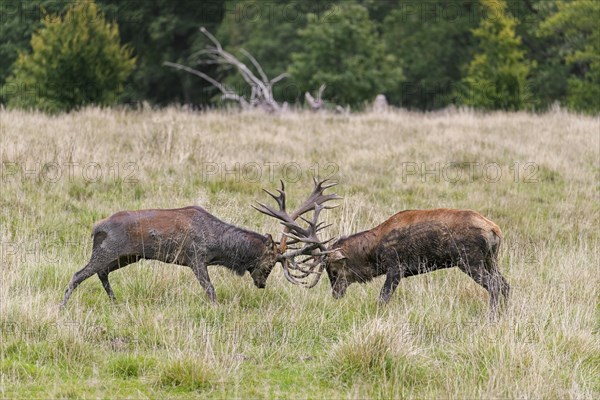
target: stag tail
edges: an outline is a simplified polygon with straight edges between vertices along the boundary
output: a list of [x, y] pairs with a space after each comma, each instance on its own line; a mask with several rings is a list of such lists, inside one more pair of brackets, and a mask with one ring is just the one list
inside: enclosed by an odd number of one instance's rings
[[489, 244], [489, 248], [490, 252], [494, 258], [496, 261], [499, 254], [500, 247], [503, 241], [503, 235], [500, 229], [497, 225], [494, 224], [491, 229], [492, 236], [490, 241]]

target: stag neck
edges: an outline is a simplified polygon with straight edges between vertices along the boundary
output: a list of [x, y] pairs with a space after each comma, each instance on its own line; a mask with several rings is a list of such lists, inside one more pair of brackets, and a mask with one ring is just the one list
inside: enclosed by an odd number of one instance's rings
[[230, 268], [241, 274], [246, 270], [250, 270], [257, 266], [260, 262], [267, 249], [268, 238], [256, 232], [235, 226], [229, 225], [218, 235], [215, 249], [219, 249], [218, 253], [215, 257], [215, 263], [221, 264]]
[[364, 258], [365, 262], [374, 253], [378, 244], [378, 235], [372, 230], [368, 230], [359, 232], [339, 239], [330, 246], [330, 249], [342, 249], [345, 255], [349, 258]]

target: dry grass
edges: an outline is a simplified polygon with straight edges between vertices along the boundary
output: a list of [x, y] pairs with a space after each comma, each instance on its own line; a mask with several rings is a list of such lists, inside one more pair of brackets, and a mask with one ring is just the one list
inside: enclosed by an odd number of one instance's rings
[[[165, 398], [204, 396], [220, 398], [397, 398], [404, 397], [451, 398], [596, 398], [600, 396], [599, 222], [600, 120], [556, 111], [542, 115], [498, 113], [483, 115], [467, 111], [427, 114], [405, 112], [343, 116], [302, 114], [267, 116], [260, 114], [197, 113], [179, 109], [131, 111], [90, 109], [55, 117], [0, 109], [1, 174], [0, 203], [0, 397]], [[90, 229], [94, 221], [122, 209], [174, 207], [198, 203], [222, 219], [260, 232], [276, 234], [280, 226], [248, 207], [254, 199], [265, 199], [259, 188], [276, 186], [279, 178], [287, 180], [290, 198], [297, 201], [309, 191], [310, 173], [339, 178], [343, 206], [328, 213], [329, 235], [337, 236], [372, 227], [401, 209], [441, 207], [472, 208], [500, 224], [506, 237], [500, 267], [514, 289], [510, 305], [499, 323], [487, 323], [487, 294], [466, 276], [452, 269], [403, 280], [389, 307], [378, 308], [375, 301], [383, 280], [351, 286], [344, 300], [332, 300], [327, 279], [310, 291], [289, 285], [277, 269], [262, 292], [254, 288], [249, 277], [239, 278], [217, 266], [210, 269], [220, 305], [212, 308], [190, 270], [154, 262], [141, 262], [110, 275], [119, 302], [112, 306], [97, 279], [89, 279], [76, 291], [64, 313], [56, 307], [73, 272], [83, 266], [91, 250]]]

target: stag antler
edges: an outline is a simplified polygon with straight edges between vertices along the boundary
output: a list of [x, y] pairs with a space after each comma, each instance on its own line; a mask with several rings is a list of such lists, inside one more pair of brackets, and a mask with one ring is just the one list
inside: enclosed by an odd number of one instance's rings
[[[282, 264], [285, 276], [291, 283], [311, 287], [315, 286], [318, 279], [311, 284], [307, 285], [303, 282], [298, 280], [306, 277], [313, 273], [317, 273], [319, 277], [323, 269], [322, 263], [316, 259], [327, 254], [325, 244], [330, 241], [321, 241], [316, 234], [329, 226], [318, 222], [320, 212], [324, 209], [330, 209], [338, 206], [323, 206], [325, 202], [342, 198], [334, 194], [323, 195], [323, 191], [338, 184], [334, 182], [328, 182], [328, 180], [318, 181], [313, 177], [315, 186], [310, 196], [290, 215], [286, 210], [285, 184], [281, 181], [281, 188], [277, 189], [278, 195], [264, 189], [266, 193], [273, 197], [278, 205], [279, 211], [261, 202], [257, 202], [259, 206], [251, 206], [258, 211], [280, 220], [285, 227], [282, 233], [279, 258]], [[314, 258], [315, 262], [308, 264], [308, 269], [301, 267], [294, 259], [300, 256], [308, 256], [308, 259]], [[304, 247], [286, 253], [288, 246], [287, 239], [291, 239], [290, 244], [304, 243]], [[295, 222], [299, 217], [308, 224], [308, 228], [303, 228]], [[312, 221], [301, 216], [306, 213], [314, 210]], [[291, 273], [290, 269], [300, 271], [299, 275]], [[321, 266], [318, 271], [313, 271], [317, 266]], [[299, 263], [306, 264], [306, 262]]]

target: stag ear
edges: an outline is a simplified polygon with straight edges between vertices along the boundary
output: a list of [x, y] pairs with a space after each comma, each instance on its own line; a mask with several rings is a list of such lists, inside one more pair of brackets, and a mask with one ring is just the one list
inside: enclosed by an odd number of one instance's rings
[[333, 262], [335, 261], [339, 261], [347, 258], [342, 252], [340, 249], [336, 249], [336, 250], [328, 255], [328, 259]]
[[272, 236], [272, 235], [267, 233], [265, 236], [266, 237], [269, 244], [270, 245], [274, 247], [274, 248], [278, 248], [279, 247], [279, 243], [274, 240]]

